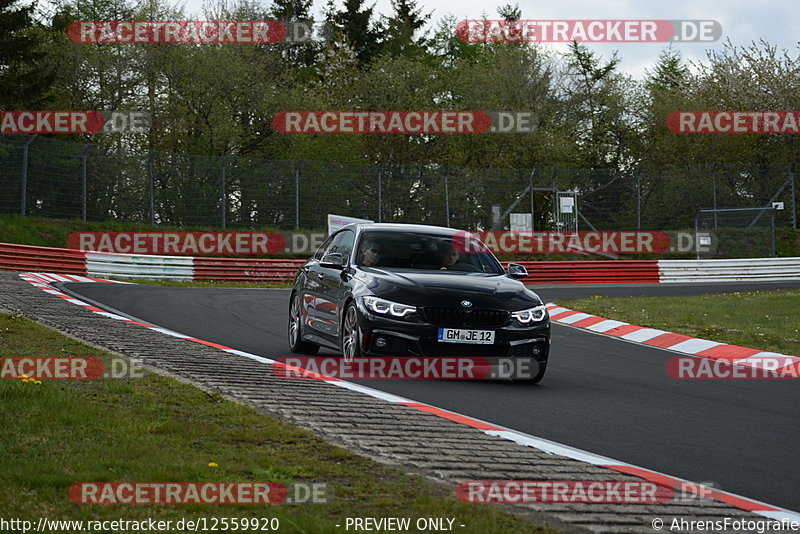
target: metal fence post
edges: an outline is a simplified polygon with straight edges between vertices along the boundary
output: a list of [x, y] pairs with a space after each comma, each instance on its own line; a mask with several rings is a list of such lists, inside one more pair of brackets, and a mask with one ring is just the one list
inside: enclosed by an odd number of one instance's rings
[[796, 185], [795, 172], [796, 166], [796, 162], [792, 162], [790, 166], [790, 178], [791, 190], [792, 212], [792, 225], [793, 229], [797, 230], [797, 204]]
[[153, 162], [154, 152], [151, 151], [148, 156], [147, 167], [148, 184], [149, 202], [149, 225], [155, 225], [155, 213], [154, 190], [154, 181]]
[[87, 222], [87, 217], [88, 190], [87, 183], [87, 157], [88, 153], [93, 147], [93, 145], [89, 145], [80, 157], [81, 159], [81, 218], [82, 222]]
[[636, 196], [637, 204], [636, 202], [637, 210], [637, 231], [641, 231], [641, 167], [637, 169], [636, 180]]
[[295, 165], [295, 229], [299, 229], [300, 225], [299, 198], [299, 191], [300, 169], [302, 160], [298, 160]]
[[26, 216], [27, 196], [27, 187], [28, 165], [28, 150], [30, 145], [37, 136], [39, 134], [34, 134], [26, 143], [23, 148], [23, 157], [21, 183], [21, 202], [20, 213], [23, 217]]
[[717, 202], [717, 190], [716, 173], [717, 165], [715, 162], [712, 167], [713, 206], [714, 211], [714, 230], [718, 229], [718, 223], [717, 214], [716, 210], [718, 209]]
[[223, 164], [221, 170], [221, 223], [222, 229], [226, 229], [226, 213], [227, 209], [226, 200], [226, 170], [228, 158], [223, 158]]
[[776, 247], [775, 224], [775, 211], [776, 211], [773, 207], [770, 211], [771, 215], [771, 256], [776, 258]]
[[535, 232], [535, 198], [534, 183], [534, 179], [537, 169], [533, 168], [529, 176], [530, 196], [530, 203], [531, 221], [530, 228], [531, 232]]
[[559, 198], [557, 193], [558, 191], [556, 187], [556, 180], [557, 168], [553, 168], [551, 175], [552, 202], [553, 229], [553, 231], [559, 231], [559, 229], [556, 225], [558, 220], [558, 213], [559, 205], [558, 207]]
[[377, 177], [377, 221], [378, 223], [382, 222], [382, 175], [383, 163], [378, 164]]
[[450, 227], [450, 218], [449, 195], [449, 185], [448, 180], [449, 170], [449, 166], [445, 164], [444, 169], [445, 198], [446, 223], [446, 227]]
[[[695, 214], [694, 223], [695, 230], [694, 241], [694, 246], [696, 250], [696, 259], [698, 260], [700, 259], [699, 240], [699, 230], [698, 223], [699, 211]], [[716, 218], [716, 212], [715, 215]]]

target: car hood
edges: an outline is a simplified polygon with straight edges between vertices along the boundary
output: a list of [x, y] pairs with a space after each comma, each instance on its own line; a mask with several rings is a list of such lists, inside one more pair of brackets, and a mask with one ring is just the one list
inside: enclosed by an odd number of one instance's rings
[[537, 294], [529, 290], [520, 282], [504, 275], [460, 272], [413, 271], [387, 270], [376, 268], [363, 268], [356, 276], [362, 284], [363, 294], [370, 294], [398, 302], [416, 306], [425, 306], [460, 307], [461, 300], [469, 300], [477, 308], [503, 309], [513, 311], [534, 307], [542, 303]]

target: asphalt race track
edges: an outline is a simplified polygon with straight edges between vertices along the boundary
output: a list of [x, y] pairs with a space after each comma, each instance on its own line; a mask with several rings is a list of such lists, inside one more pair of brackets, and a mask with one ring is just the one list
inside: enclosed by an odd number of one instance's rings
[[[540, 385], [499, 382], [430, 381], [362, 381], [372, 387], [602, 455], [698, 482], [712, 482], [722, 489], [800, 512], [800, 383], [795, 380], [677, 381], [665, 375], [665, 362], [676, 354], [554, 324], [552, 349], [547, 374]], [[187, 288], [136, 285], [60, 283], [68, 292], [112, 311], [196, 337], [271, 358], [289, 356], [286, 338], [288, 290]], [[534, 288], [546, 302], [585, 296], [687, 295], [761, 289], [800, 287], [800, 282], [670, 285], [540, 286]]]

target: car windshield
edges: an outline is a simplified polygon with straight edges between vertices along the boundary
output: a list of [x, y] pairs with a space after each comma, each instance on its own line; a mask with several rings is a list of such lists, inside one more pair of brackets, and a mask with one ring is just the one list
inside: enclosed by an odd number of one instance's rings
[[368, 232], [361, 238], [357, 255], [357, 262], [360, 266], [390, 269], [403, 269], [453, 271], [477, 273], [504, 274], [504, 270], [497, 260], [483, 247], [464, 247], [464, 239], [455, 239], [451, 236], [411, 232]]

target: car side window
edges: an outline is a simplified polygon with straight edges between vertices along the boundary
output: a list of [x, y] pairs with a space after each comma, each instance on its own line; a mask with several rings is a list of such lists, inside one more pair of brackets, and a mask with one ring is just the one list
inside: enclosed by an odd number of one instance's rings
[[340, 253], [346, 262], [348, 261], [352, 252], [354, 244], [354, 232], [348, 230], [344, 230], [334, 235], [328, 247], [324, 251], [323, 255], [331, 253]]
[[336, 235], [332, 235], [327, 238], [319, 247], [313, 256], [314, 260], [321, 260], [324, 255], [326, 251], [330, 246], [333, 239]]

